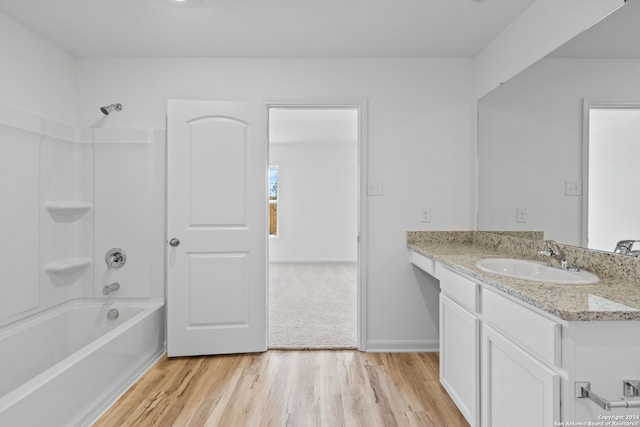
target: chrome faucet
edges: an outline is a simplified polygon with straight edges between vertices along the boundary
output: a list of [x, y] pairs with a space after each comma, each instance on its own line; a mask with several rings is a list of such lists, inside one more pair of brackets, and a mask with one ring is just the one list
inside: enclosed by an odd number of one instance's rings
[[640, 240], [622, 240], [617, 242], [616, 247], [613, 253], [624, 255], [628, 255], [637, 256], [638, 251], [632, 251], [632, 246], [633, 248], [634, 243], [640, 243]]
[[566, 260], [566, 255], [564, 251], [560, 246], [559, 242], [552, 240], [546, 240], [545, 242], [548, 249], [538, 252], [539, 255], [549, 258], [549, 263], [551, 266], [560, 268], [566, 270], [579, 271], [578, 267], [570, 267]]
[[117, 282], [115, 282], [108, 285], [104, 286], [103, 291], [103, 295], [105, 295], [105, 296], [115, 292], [120, 289], [120, 284]]

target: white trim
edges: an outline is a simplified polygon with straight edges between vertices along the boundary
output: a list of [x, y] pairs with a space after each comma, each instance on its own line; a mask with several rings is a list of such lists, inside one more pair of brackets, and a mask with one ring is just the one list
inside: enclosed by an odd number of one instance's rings
[[589, 131], [590, 127], [589, 120], [589, 113], [590, 107], [588, 99], [583, 99], [583, 111], [582, 116], [583, 120], [582, 127], [582, 140], [581, 149], [582, 171], [582, 200], [581, 231], [581, 246], [586, 248], [588, 243], [588, 216], [589, 172]]
[[283, 259], [270, 259], [268, 263], [353, 263], [357, 262], [357, 259], [306, 259], [288, 258]]
[[367, 352], [439, 352], [439, 340], [371, 340], [367, 342]]
[[359, 323], [357, 332], [358, 350], [366, 351], [368, 347], [367, 342], [367, 291], [368, 285], [367, 278], [368, 254], [369, 250], [368, 241], [368, 195], [367, 191], [368, 179], [368, 107], [367, 100], [363, 100], [358, 104], [359, 112], [358, 121], [359, 125], [358, 140], [358, 156], [359, 160], [358, 165], [359, 181], [358, 192], [359, 196], [358, 205], [358, 220], [357, 233], [358, 244], [357, 248], [358, 266], [358, 309], [357, 318]]
[[582, 169], [582, 195], [581, 238], [581, 247], [588, 247], [588, 234], [589, 178], [589, 132], [590, 128], [589, 117], [590, 108], [607, 108], [611, 109], [622, 108], [640, 108], [640, 98], [624, 98], [598, 99], [590, 100], [584, 97], [583, 101], [582, 124], [582, 143], [581, 147]]
[[327, 146], [340, 145], [338, 146], [345, 145], [349, 145], [356, 144], [358, 141], [343, 139], [345, 140], [337, 140], [329, 141], [317, 140], [295, 141], [280, 141], [276, 140], [274, 141], [270, 141], [270, 144], [277, 145], [298, 145], [307, 146], [307, 145], [311, 146], [316, 145]]
[[[359, 128], [358, 135], [358, 185], [357, 230], [359, 242], [357, 252], [357, 296], [357, 323], [357, 350], [364, 351], [368, 349], [367, 340], [367, 311], [366, 306], [367, 296], [367, 286], [368, 230], [368, 200], [366, 191], [368, 176], [368, 142], [367, 103], [366, 99], [341, 98], [335, 99], [302, 99], [265, 101], [267, 116], [269, 108], [326, 108], [330, 109], [341, 108], [356, 108], [358, 112], [358, 124]], [[267, 120], [267, 133], [268, 131], [268, 118]]]

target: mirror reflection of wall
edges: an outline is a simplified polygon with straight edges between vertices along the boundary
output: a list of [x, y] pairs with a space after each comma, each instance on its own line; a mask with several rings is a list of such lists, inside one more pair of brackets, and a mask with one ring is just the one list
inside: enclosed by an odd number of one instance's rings
[[[577, 193], [567, 190], [573, 184], [582, 185], [583, 103], [585, 99], [640, 99], [640, 29], [640, 1], [630, 2], [582, 34], [479, 100], [478, 107], [478, 230], [542, 230], [547, 238], [569, 244], [585, 246], [587, 242], [586, 226], [583, 222], [583, 191]], [[526, 208], [525, 223], [517, 214], [519, 208]]]
[[640, 103], [635, 107], [617, 107], [614, 100], [607, 107], [589, 107], [588, 112], [589, 134], [588, 145], [588, 247], [612, 252], [619, 240], [640, 240], [640, 193], [637, 188], [640, 181]]

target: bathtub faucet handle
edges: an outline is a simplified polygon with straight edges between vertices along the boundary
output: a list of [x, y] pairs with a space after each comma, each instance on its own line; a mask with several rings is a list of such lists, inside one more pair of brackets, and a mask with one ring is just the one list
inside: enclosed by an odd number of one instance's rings
[[126, 262], [126, 254], [124, 250], [119, 248], [112, 248], [107, 251], [105, 258], [105, 262], [109, 268], [119, 268], [123, 266]]

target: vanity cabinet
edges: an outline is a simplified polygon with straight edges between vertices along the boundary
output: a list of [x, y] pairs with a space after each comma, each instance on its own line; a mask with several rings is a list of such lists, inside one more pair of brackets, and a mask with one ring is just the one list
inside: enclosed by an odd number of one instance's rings
[[560, 375], [554, 370], [554, 365], [560, 362], [560, 325], [509, 299], [480, 285], [436, 262], [435, 273], [441, 285], [440, 306], [440, 380], [471, 426], [494, 427], [509, 427], [515, 425], [526, 427], [549, 427], [560, 418]]
[[478, 425], [479, 407], [479, 369], [477, 356], [479, 349], [479, 330], [480, 322], [478, 317], [473, 313], [467, 310], [445, 295], [441, 295], [440, 300], [440, 382], [471, 426]]
[[[436, 261], [431, 274], [440, 281], [440, 382], [472, 427], [496, 427], [517, 426], [546, 427], [551, 426], [560, 419], [560, 390], [561, 376], [558, 370], [561, 363], [561, 325], [535, 311], [456, 272]], [[420, 265], [431, 265], [418, 258]]]

